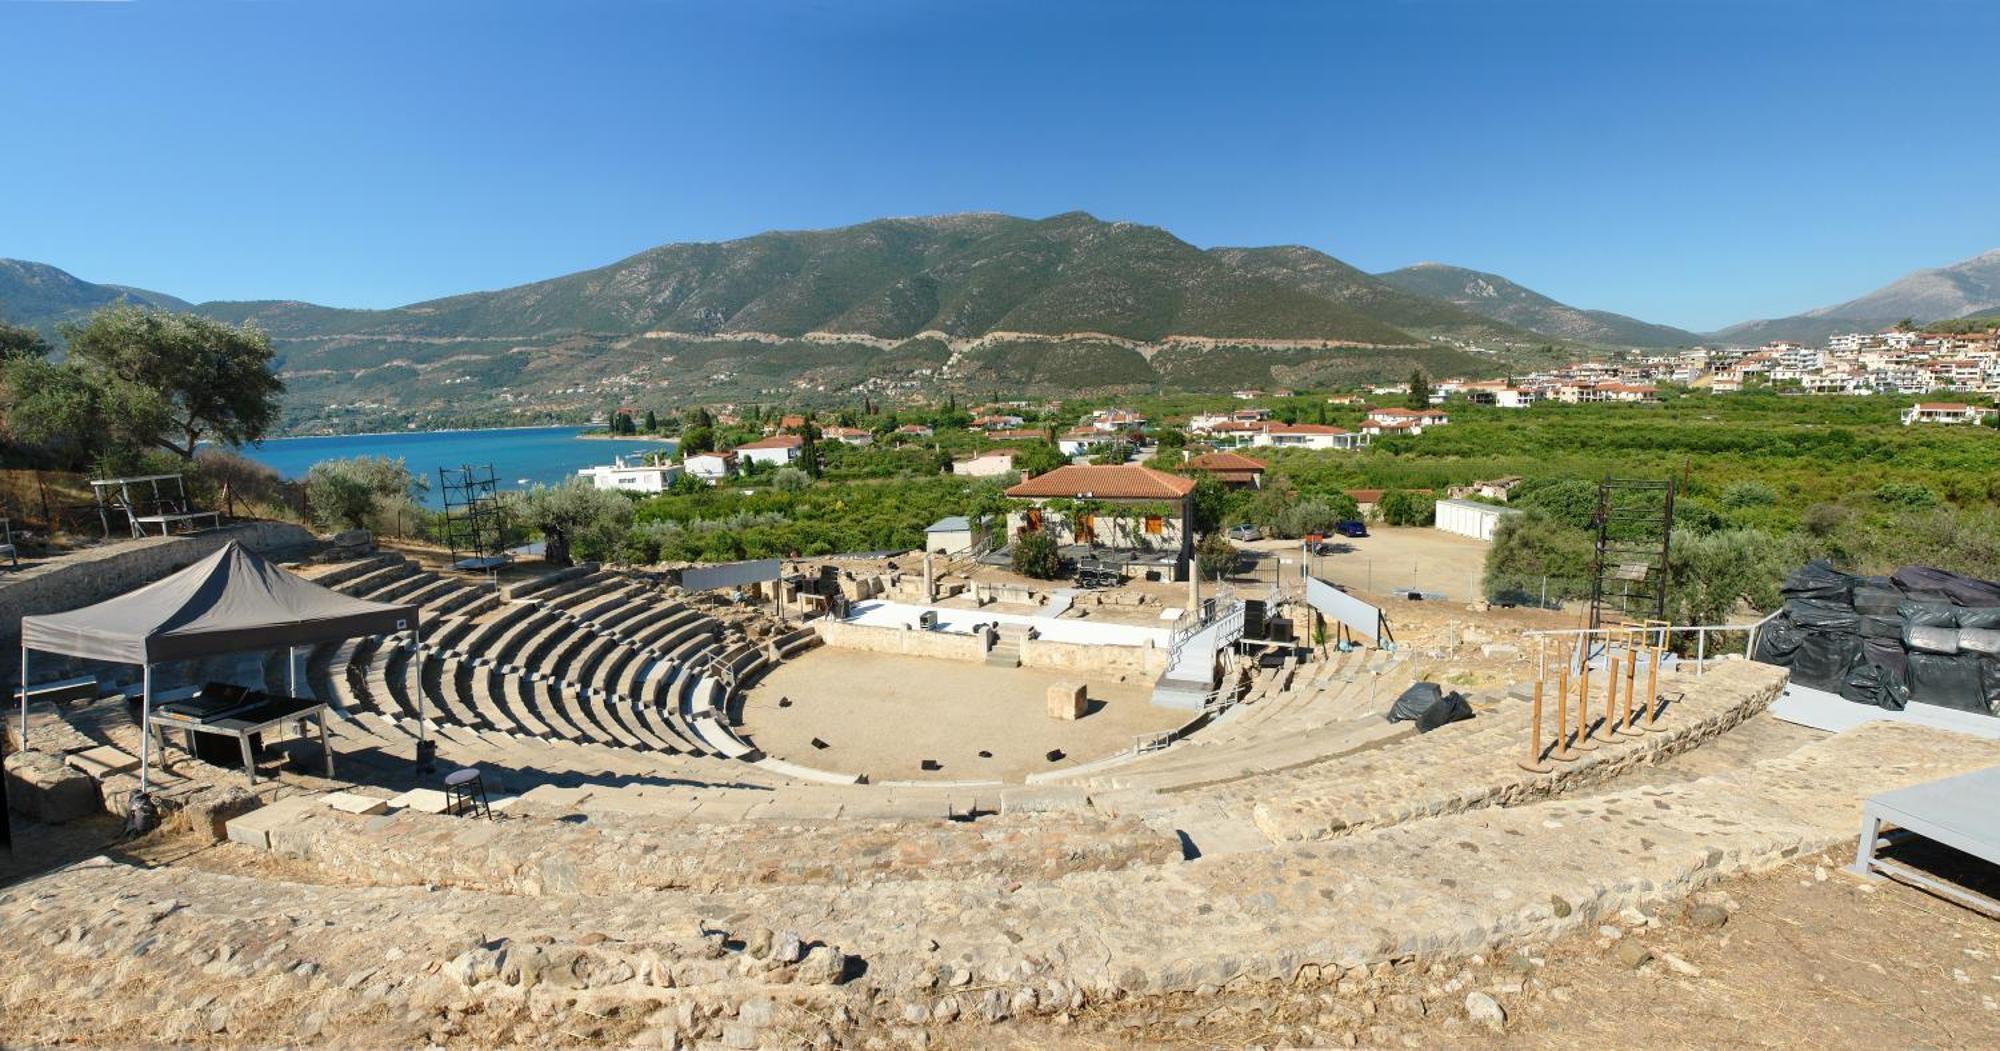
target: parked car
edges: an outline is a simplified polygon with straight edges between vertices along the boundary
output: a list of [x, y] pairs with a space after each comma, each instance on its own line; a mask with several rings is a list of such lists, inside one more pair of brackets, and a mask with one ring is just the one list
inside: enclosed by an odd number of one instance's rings
[[1365, 523], [1359, 520], [1345, 520], [1337, 523], [1334, 530], [1341, 536], [1351, 538], [1358, 538], [1367, 537], [1369, 534]]
[[1257, 540], [1261, 538], [1261, 531], [1256, 527], [1249, 524], [1239, 524], [1229, 529], [1227, 534], [1230, 540], [1244, 542]]

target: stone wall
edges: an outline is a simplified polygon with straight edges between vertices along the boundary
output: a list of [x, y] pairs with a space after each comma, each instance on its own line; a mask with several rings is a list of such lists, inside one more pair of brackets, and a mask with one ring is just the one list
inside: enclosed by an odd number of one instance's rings
[[985, 661], [986, 645], [983, 636], [908, 629], [858, 625], [829, 619], [814, 621], [814, 627], [826, 645], [878, 653], [897, 654], [976, 662]]
[[652, 889], [716, 893], [734, 888], [836, 883], [854, 885], [950, 879], [1040, 879], [1164, 864], [1179, 857], [1178, 841], [1131, 818], [1103, 818], [1091, 813], [1049, 813], [985, 819], [976, 825], [945, 821], [848, 821], [811, 825], [776, 822], [685, 828], [613, 830], [528, 819], [497, 824], [408, 811], [372, 818], [343, 814], [326, 807], [308, 806], [267, 832], [271, 851], [319, 864], [345, 881], [392, 884], [424, 883], [529, 896], [574, 894], [624, 896]]
[[0, 642], [18, 642], [20, 617], [74, 609], [115, 597], [193, 564], [235, 539], [263, 555], [315, 543], [314, 535], [299, 525], [270, 521], [248, 521], [188, 536], [156, 537], [105, 544], [32, 565], [0, 576]]
[[1153, 646], [1092, 645], [1035, 638], [1022, 640], [1020, 647], [1022, 666], [1074, 671], [1087, 675], [1107, 677], [1123, 675], [1142, 676], [1150, 680], [1164, 673], [1170, 663], [1170, 651]]

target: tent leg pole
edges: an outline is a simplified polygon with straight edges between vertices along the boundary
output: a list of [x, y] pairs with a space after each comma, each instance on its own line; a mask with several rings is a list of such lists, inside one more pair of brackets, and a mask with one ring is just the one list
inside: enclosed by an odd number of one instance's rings
[[21, 703], [21, 715], [18, 731], [18, 750], [25, 752], [28, 748], [28, 701], [29, 649], [24, 641], [21, 652], [21, 674], [20, 679]]
[[151, 760], [152, 738], [152, 729], [150, 723], [151, 702], [153, 694], [153, 666], [149, 663], [143, 666], [142, 675], [142, 734], [140, 763], [141, 775], [140, 791], [142, 795], [148, 791]]
[[298, 691], [296, 677], [296, 646], [288, 646], [287, 651], [288, 662], [287, 667], [287, 676], [288, 696], [295, 698], [298, 697]]

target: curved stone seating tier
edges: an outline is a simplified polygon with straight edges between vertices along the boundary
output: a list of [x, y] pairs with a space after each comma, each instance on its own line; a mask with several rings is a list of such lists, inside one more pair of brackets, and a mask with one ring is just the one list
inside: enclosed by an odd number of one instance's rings
[[358, 597], [365, 597], [391, 586], [417, 574], [419, 570], [415, 564], [399, 557], [397, 560], [363, 576], [342, 583], [334, 589]]
[[303, 567], [298, 571], [305, 577], [324, 587], [340, 590], [340, 585], [377, 571], [385, 567], [406, 562], [405, 556], [384, 553], [353, 560], [315, 572], [313, 567]]
[[628, 643], [644, 651], [657, 652], [661, 641], [681, 627], [701, 619], [702, 614], [679, 602], [670, 602], [653, 607], [649, 612], [646, 623], [642, 626], [635, 626], [625, 634]]
[[539, 611], [537, 607], [529, 604], [513, 604], [501, 607], [500, 611], [467, 634], [459, 644], [448, 648], [467, 658], [495, 663], [493, 656], [500, 640], [522, 622], [535, 616]]
[[402, 568], [406, 571], [386, 580], [379, 586], [359, 593], [359, 597], [373, 601], [388, 602], [403, 602], [405, 596], [428, 585], [438, 579], [438, 574], [422, 569], [414, 564], [409, 564]]

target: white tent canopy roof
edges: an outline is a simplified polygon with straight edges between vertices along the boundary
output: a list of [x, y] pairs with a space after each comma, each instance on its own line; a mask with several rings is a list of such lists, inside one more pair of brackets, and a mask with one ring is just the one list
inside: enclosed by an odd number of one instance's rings
[[227, 653], [303, 645], [418, 628], [417, 607], [368, 601], [337, 592], [290, 573], [233, 541], [214, 554], [170, 576], [116, 598], [71, 611], [21, 618], [23, 649], [141, 665]]

